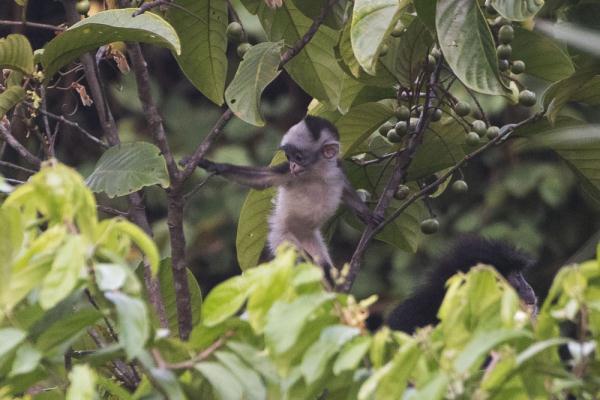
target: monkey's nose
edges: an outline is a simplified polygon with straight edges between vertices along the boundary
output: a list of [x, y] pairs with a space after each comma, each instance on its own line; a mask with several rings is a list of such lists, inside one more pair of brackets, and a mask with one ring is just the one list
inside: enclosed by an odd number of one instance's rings
[[290, 171], [292, 174], [293, 175], [297, 175], [303, 172], [304, 168], [298, 164], [294, 162], [291, 162], [290, 165]]

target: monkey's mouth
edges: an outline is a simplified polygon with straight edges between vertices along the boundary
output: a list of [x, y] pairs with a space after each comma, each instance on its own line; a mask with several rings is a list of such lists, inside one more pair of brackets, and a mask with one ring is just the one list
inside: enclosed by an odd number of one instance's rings
[[306, 172], [306, 169], [300, 165], [296, 163], [292, 162], [291, 164], [290, 162], [290, 173], [294, 176], [298, 176]]

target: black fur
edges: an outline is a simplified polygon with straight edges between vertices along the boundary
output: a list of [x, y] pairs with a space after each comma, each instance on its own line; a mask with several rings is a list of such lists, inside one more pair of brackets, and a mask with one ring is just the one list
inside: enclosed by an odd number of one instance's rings
[[490, 240], [474, 236], [469, 236], [461, 239], [453, 249], [441, 259], [429, 276], [425, 284], [406, 300], [392, 310], [387, 319], [388, 325], [393, 329], [412, 333], [417, 328], [438, 322], [436, 315], [445, 295], [445, 283], [451, 276], [460, 271], [465, 272], [479, 263], [492, 265], [505, 277], [514, 272], [523, 272], [535, 262], [531, 257], [506, 243], [501, 241]]
[[339, 139], [339, 134], [336, 127], [329, 121], [323, 118], [309, 115], [307, 115], [304, 120], [312, 136], [315, 141], [319, 140], [321, 135], [322, 130], [326, 129], [330, 131], [338, 141]]

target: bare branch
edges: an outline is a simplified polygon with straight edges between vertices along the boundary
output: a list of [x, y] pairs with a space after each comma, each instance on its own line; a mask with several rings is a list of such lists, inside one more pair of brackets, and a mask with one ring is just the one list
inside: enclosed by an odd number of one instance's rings
[[0, 26], [21, 26], [27, 28], [35, 28], [55, 31], [56, 32], [60, 32], [65, 30], [65, 27], [33, 22], [23, 21], [0, 20]]
[[23, 158], [38, 169], [41, 165], [41, 160], [30, 152], [12, 135], [7, 124], [0, 121], [0, 137]]

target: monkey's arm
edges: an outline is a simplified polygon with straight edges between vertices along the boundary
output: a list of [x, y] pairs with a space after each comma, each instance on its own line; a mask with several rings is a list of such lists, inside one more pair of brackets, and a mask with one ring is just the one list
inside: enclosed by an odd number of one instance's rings
[[358, 194], [351, 185], [346, 178], [342, 196], [342, 200], [346, 206], [352, 209], [353, 212], [366, 224], [378, 225], [383, 222], [383, 218], [376, 216], [368, 207], [363, 201]]
[[290, 177], [289, 170], [289, 163], [285, 162], [271, 167], [260, 167], [240, 166], [224, 163], [216, 163], [205, 159], [201, 159], [198, 166], [210, 172], [213, 172], [237, 183], [256, 189], [265, 189], [269, 187], [282, 185], [286, 183]]

